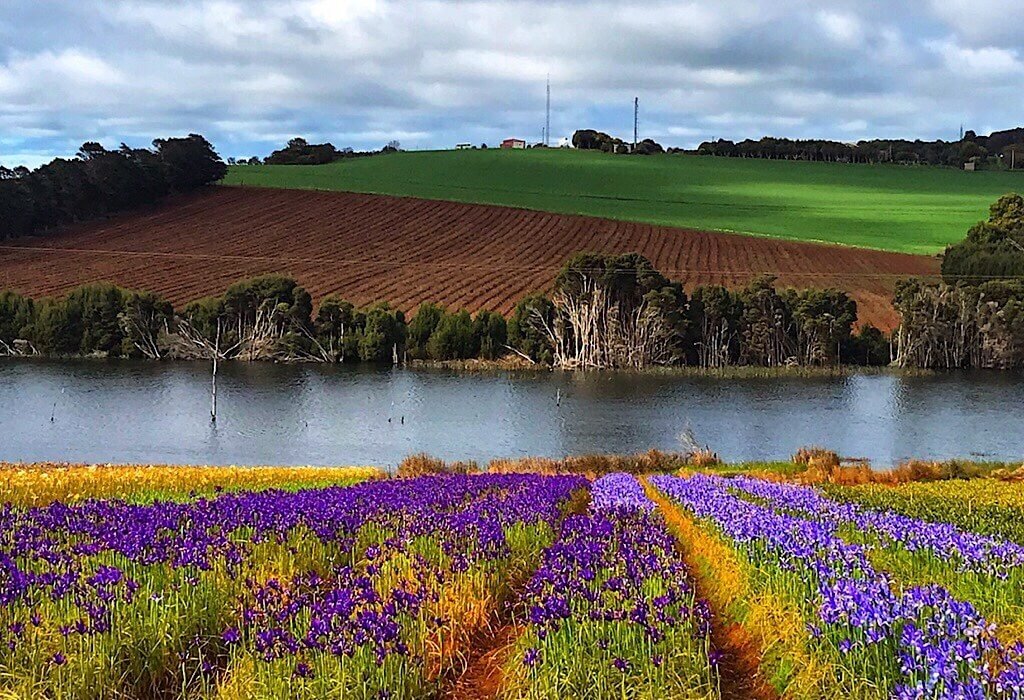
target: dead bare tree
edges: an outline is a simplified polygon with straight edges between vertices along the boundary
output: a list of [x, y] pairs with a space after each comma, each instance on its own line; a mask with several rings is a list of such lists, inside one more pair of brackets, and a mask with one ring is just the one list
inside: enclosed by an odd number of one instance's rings
[[212, 339], [198, 329], [193, 324], [190, 319], [179, 319], [177, 325], [177, 335], [201, 357], [205, 359], [210, 359], [212, 363], [211, 382], [211, 422], [216, 422], [217, 416], [217, 385], [218, 367], [220, 362], [235, 356], [244, 341], [240, 339], [228, 346], [222, 347], [221, 343], [223, 320], [218, 318], [216, 324], [216, 330]]
[[670, 361], [672, 356], [672, 340], [670, 331], [661, 313], [645, 299], [629, 314], [625, 313], [617, 306], [612, 306], [607, 315], [607, 326], [605, 334], [612, 366], [639, 369]]
[[15, 339], [12, 343], [8, 343], [0, 338], [0, 357], [25, 357], [34, 356], [39, 354], [35, 347], [30, 341], [21, 339]]
[[628, 310], [612, 300], [606, 288], [595, 278], [580, 274], [570, 291], [557, 290], [552, 298], [554, 313], [550, 320], [537, 308], [532, 309], [531, 322], [547, 336], [552, 347], [554, 365], [563, 369], [642, 368], [669, 361], [672, 355], [673, 338], [672, 333], [660, 310], [644, 298]]
[[531, 364], [536, 364], [535, 360], [525, 353], [516, 348], [511, 346], [512, 345], [504, 344], [504, 349], [509, 351], [514, 354], [523, 359]]
[[119, 315], [122, 328], [126, 337], [130, 339], [134, 347], [147, 359], [161, 359], [164, 353], [159, 343], [159, 326], [163, 324], [163, 330], [169, 333], [167, 322], [158, 318], [158, 314], [154, 310], [131, 309]]
[[249, 361], [280, 359], [287, 359], [280, 357], [279, 341], [282, 335], [281, 325], [275, 318], [276, 301], [266, 300], [257, 308], [251, 324], [246, 322], [239, 316], [238, 336], [242, 349], [241, 354]]
[[606, 328], [609, 306], [607, 296], [595, 280], [589, 277], [581, 277], [579, 292], [572, 293], [558, 291], [553, 295], [554, 317], [550, 323], [536, 308], [532, 310], [534, 321], [549, 338], [554, 350], [554, 364], [564, 369], [602, 368], [607, 365]]

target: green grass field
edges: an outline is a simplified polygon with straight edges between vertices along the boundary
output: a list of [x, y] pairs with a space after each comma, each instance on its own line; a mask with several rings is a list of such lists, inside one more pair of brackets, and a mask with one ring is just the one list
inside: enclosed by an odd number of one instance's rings
[[968, 226], [985, 217], [989, 206], [1002, 193], [1024, 190], [1024, 175], [1004, 172], [969, 173], [944, 168], [856, 165], [733, 159], [676, 155], [632, 157], [562, 150], [411, 152], [339, 162], [323, 166], [234, 166], [224, 183], [274, 187], [352, 191], [521, 207], [530, 209], [712, 230], [730, 231], [915, 253], [934, 253], [963, 238]]

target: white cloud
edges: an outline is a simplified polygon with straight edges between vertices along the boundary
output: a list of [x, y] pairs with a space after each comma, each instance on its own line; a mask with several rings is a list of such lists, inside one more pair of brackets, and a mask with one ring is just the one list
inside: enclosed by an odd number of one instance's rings
[[57, 52], [48, 50], [31, 56], [17, 55], [5, 65], [0, 66], [0, 96], [16, 101], [34, 96], [47, 95], [51, 100], [72, 94], [78, 90], [101, 90], [125, 86], [125, 79], [120, 70], [100, 57], [76, 48], [70, 48]]
[[827, 37], [836, 43], [845, 46], [855, 46], [861, 43], [863, 39], [863, 27], [859, 18], [852, 14], [822, 10], [818, 12], [817, 19]]
[[691, 146], [703, 138], [757, 136], [833, 137], [901, 135], [925, 138], [946, 135], [948, 123], [1014, 125], [1020, 118], [1018, 95], [1005, 87], [1021, 77], [1022, 42], [1016, 4], [1000, 0], [912, 0], [896, 4], [878, 0], [819, 0], [809, 13], [803, 0], [344, 0], [134, 0], [130, 3], [87, 0], [42, 6], [37, 0], [3, 0], [0, 9], [0, 140], [6, 154], [71, 152], [85, 139], [146, 144], [154, 136], [191, 131], [206, 133], [228, 155], [265, 153], [295, 134], [358, 147], [376, 147], [393, 137], [418, 146], [442, 146], [464, 140], [491, 142], [508, 133], [538, 134], [543, 117], [544, 79], [552, 75], [555, 134], [586, 126], [621, 132], [629, 129], [633, 96], [641, 96], [642, 123], [674, 144]]
[[955, 74], [983, 80], [1000, 80], [1016, 74], [1024, 74], [1024, 66], [1015, 50], [993, 47], [972, 48], [959, 45], [952, 38], [930, 44], [933, 49], [942, 56], [948, 69]]

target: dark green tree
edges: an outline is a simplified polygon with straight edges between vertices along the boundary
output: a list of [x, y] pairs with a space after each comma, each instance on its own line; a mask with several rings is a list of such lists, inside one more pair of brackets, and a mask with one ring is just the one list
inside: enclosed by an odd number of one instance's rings
[[550, 336], [544, 329], [554, 324], [554, 307], [550, 299], [542, 294], [531, 294], [518, 302], [508, 323], [507, 332], [509, 345], [513, 348], [536, 362], [551, 364], [553, 356], [553, 349]]
[[171, 189], [178, 191], [188, 191], [218, 182], [227, 174], [227, 167], [209, 142], [199, 134], [191, 134], [186, 137], [178, 138], [157, 139], [153, 143], [156, 153], [166, 169], [167, 181]]
[[743, 311], [741, 317], [742, 358], [745, 364], [773, 367], [783, 366], [792, 355], [794, 349], [789, 341], [788, 331], [791, 323], [790, 309], [775, 287], [775, 278], [766, 275], [755, 280], [740, 292], [743, 304]]
[[403, 312], [391, 308], [389, 304], [383, 302], [372, 305], [363, 311], [364, 315], [358, 340], [358, 355], [361, 360], [369, 362], [386, 362], [401, 358], [404, 353], [406, 338], [406, 327]]
[[35, 315], [35, 305], [32, 299], [10, 291], [0, 291], [0, 351], [11, 353], [16, 340], [26, 339], [31, 331]]
[[427, 350], [430, 358], [436, 360], [456, 360], [473, 358], [479, 353], [478, 337], [474, 334], [474, 323], [468, 311], [462, 310], [454, 313], [445, 313], [438, 323], [427, 344]]
[[408, 347], [410, 356], [415, 359], [426, 359], [428, 355], [428, 342], [446, 313], [445, 307], [429, 302], [424, 302], [418, 307], [417, 311], [408, 324]]
[[486, 360], [494, 360], [505, 354], [508, 341], [508, 333], [507, 322], [502, 315], [492, 311], [480, 310], [474, 318], [474, 335], [476, 339], [475, 344], [479, 348], [478, 353], [479, 357]]
[[689, 306], [689, 333], [695, 365], [706, 368], [717, 368], [731, 365], [738, 361], [741, 341], [741, 322], [743, 314], [743, 302], [740, 297], [723, 286], [716, 285], [698, 287], [694, 290]]

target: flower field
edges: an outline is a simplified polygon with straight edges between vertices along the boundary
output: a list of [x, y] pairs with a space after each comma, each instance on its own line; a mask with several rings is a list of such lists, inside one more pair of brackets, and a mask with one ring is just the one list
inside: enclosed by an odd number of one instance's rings
[[[1002, 510], [1017, 508], [1016, 485], [990, 481], [819, 488], [742, 476], [633, 476], [617, 472], [591, 481], [579, 475], [485, 474], [386, 479], [369, 469], [316, 476], [300, 470], [220, 472], [167, 468], [38, 467], [10, 471], [0, 513], [0, 698], [498, 698], [509, 700], [556, 698], [1024, 698], [1024, 545], [997, 528]], [[967, 504], [982, 508], [978, 523]]]
[[[736, 556], [759, 573], [760, 584], [798, 614], [808, 635], [801, 646], [824, 670], [811, 697], [818, 697], [826, 685], [841, 697], [886, 698], [1024, 698], [1024, 649], [1014, 625], [1019, 619], [1021, 549], [1015, 543], [881, 509], [873, 509], [830, 498], [810, 487], [740, 477], [732, 479], [697, 474], [691, 478], [651, 477], [651, 482], [684, 510], [715, 533]], [[789, 685], [785, 670], [775, 669], [781, 694], [802, 697], [806, 688]], [[733, 613], [742, 625], [742, 613]]]

